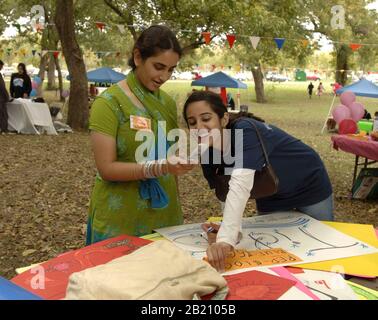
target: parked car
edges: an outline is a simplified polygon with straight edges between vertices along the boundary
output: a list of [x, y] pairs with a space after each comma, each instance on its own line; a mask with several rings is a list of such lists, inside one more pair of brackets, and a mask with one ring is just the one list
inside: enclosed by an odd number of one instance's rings
[[318, 75], [307, 75], [306, 78], [307, 80], [312, 81], [320, 81], [321, 79], [322, 78]]
[[240, 81], [247, 81], [251, 79], [251, 77], [246, 73], [238, 72], [240, 73], [238, 73], [233, 77]]
[[365, 78], [365, 79], [373, 82], [374, 83], [378, 83], [378, 73], [372, 73], [368, 74]]
[[284, 82], [292, 80], [288, 77], [287, 76], [275, 73], [270, 73], [268, 72], [265, 78], [266, 78], [266, 80], [274, 82]]

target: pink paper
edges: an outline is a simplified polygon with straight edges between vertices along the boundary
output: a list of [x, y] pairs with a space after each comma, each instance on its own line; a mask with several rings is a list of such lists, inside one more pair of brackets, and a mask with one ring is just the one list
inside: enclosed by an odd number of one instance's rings
[[310, 297], [314, 300], [321, 300], [300, 281], [294, 276], [284, 267], [274, 267], [269, 269], [271, 270], [280, 276], [289, 280], [295, 281], [296, 283], [295, 287]]

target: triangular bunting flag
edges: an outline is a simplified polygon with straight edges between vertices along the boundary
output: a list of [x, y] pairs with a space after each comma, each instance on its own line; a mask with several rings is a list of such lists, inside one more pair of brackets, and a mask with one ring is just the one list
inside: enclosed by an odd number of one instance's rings
[[256, 50], [261, 38], [260, 37], [252, 36], [251, 35], [250, 39], [252, 46], [252, 47]]
[[356, 51], [362, 47], [362, 45], [360, 44], [355, 44], [353, 43], [348, 46], [353, 50], [351, 51]]
[[41, 54], [43, 58], [48, 52], [48, 50], [42, 50]]
[[121, 34], [124, 34], [125, 32], [125, 26], [123, 25], [117, 25], [118, 28]]
[[274, 38], [274, 42], [275, 41], [278, 48], [280, 50], [283, 46], [285, 42], [285, 38]]
[[60, 51], [59, 53], [59, 51], [54, 51], [53, 54], [53, 55], [56, 60], [59, 56]]
[[206, 44], [208, 45], [210, 43], [211, 39], [211, 33], [209, 32], [202, 32], [202, 36], [204, 39]]
[[301, 40], [302, 45], [304, 48], [308, 48], [307, 47], [309, 44], [309, 40], [305, 39], [303, 40]]
[[227, 34], [229, 35], [226, 35], [230, 48], [231, 50], [232, 48], [236, 38], [235, 35]]
[[121, 52], [117, 52], [116, 54], [116, 58], [120, 58], [121, 54]]
[[10, 56], [12, 50], [13, 49], [9, 48], [7, 50], [7, 55]]
[[101, 31], [103, 31], [104, 30], [106, 25], [104, 24], [106, 23], [99, 22], [95, 22], [97, 28]]
[[36, 52], [36, 50], [32, 50], [32, 55], [35, 56]]

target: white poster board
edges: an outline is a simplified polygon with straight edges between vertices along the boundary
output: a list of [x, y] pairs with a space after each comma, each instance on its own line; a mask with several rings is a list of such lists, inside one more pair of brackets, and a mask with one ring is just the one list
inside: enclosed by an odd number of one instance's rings
[[[242, 223], [243, 235], [241, 242], [237, 245], [236, 249], [257, 250], [266, 249], [281, 248], [296, 256], [302, 260], [302, 262], [287, 263], [282, 265], [290, 265], [323, 261], [376, 253], [378, 249], [373, 247], [366, 243], [342, 233], [331, 227], [304, 214], [293, 212], [283, 212], [267, 215], [258, 216], [249, 218], [244, 218]], [[203, 236], [203, 231], [200, 224], [191, 224], [165, 228], [155, 230], [160, 234], [191, 253], [193, 257], [202, 258], [206, 255], [206, 250], [208, 246], [207, 240]], [[250, 269], [259, 269], [257, 267]]]

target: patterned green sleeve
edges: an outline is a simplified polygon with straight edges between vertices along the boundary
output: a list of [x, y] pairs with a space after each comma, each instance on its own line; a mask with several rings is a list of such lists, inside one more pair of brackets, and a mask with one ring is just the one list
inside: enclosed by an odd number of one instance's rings
[[91, 107], [91, 111], [89, 123], [89, 129], [93, 131], [109, 135], [115, 138], [117, 137], [118, 125], [118, 119], [113, 109], [109, 103], [105, 99], [101, 98], [97, 98]]

